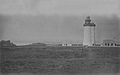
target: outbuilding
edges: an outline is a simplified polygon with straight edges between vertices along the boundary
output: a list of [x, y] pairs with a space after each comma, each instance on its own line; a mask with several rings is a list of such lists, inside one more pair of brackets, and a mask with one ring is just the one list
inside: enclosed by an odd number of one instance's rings
[[113, 47], [119, 46], [120, 44], [120, 42], [119, 41], [108, 39], [110, 40], [103, 40], [102, 46]]

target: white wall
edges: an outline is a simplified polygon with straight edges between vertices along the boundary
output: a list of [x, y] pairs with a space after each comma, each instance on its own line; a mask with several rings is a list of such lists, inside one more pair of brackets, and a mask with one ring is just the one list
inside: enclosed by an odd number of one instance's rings
[[95, 42], [95, 27], [93, 26], [84, 26], [84, 36], [83, 45], [85, 45], [92, 46]]
[[62, 44], [62, 46], [72, 46], [72, 44]]

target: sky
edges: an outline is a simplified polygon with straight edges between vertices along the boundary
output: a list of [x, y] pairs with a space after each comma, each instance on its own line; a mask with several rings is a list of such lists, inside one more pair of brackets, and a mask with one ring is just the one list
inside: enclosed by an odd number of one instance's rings
[[119, 8], [120, 1], [118, 0], [0, 0], [0, 39], [8, 40], [12, 40], [14, 43], [19, 44], [36, 42], [51, 43], [78, 43], [82, 42], [83, 38], [83, 26], [85, 17], [89, 15], [90, 16], [91, 16], [92, 21], [97, 25], [96, 28], [96, 42], [102, 42], [102, 40], [107, 39], [113, 39], [114, 37], [118, 39], [120, 38], [117, 37], [120, 33], [120, 22], [119, 24], [120, 18], [120, 6]]

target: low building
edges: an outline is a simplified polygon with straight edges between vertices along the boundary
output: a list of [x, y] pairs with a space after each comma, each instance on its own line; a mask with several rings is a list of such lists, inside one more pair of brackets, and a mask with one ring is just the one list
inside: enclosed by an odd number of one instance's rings
[[62, 44], [62, 46], [72, 46], [72, 44]]
[[107, 40], [103, 40], [102, 46], [113, 47], [120, 46], [120, 42], [119, 42], [115, 40], [109, 40], [111, 39]]
[[4, 41], [6, 40], [1, 40], [0, 43], [0, 47], [13, 47], [17, 45], [13, 44], [10, 40]]
[[94, 44], [92, 45], [94, 46], [101, 46], [101, 44], [96, 44], [98, 43]]
[[82, 44], [72, 44], [73, 47], [82, 47], [84, 45]]
[[67, 46], [78, 47], [82, 47], [84, 45], [82, 44], [57, 44], [57, 46]]

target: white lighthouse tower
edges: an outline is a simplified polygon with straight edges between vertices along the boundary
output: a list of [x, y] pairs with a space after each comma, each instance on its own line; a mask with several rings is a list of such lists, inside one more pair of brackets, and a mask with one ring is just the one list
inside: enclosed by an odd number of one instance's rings
[[85, 23], [83, 26], [84, 26], [84, 34], [83, 45], [92, 46], [95, 44], [95, 26], [97, 26], [93, 23], [91, 23], [91, 20], [89, 15], [87, 18], [86, 16]]

